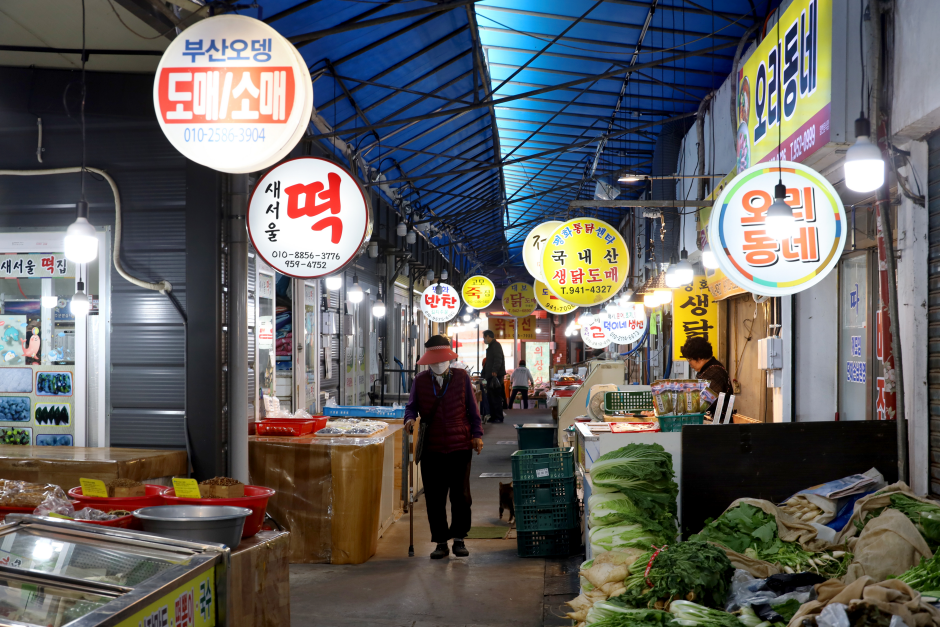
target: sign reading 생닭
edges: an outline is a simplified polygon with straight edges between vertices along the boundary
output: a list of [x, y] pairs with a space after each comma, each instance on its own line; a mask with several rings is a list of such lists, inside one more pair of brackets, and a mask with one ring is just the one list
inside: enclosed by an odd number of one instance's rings
[[718, 304], [712, 297], [705, 275], [694, 276], [692, 283], [684, 287], [674, 290], [673, 297], [673, 360], [680, 360], [686, 359], [681, 355], [681, 349], [687, 340], [698, 337], [710, 342], [717, 351], [718, 344]]

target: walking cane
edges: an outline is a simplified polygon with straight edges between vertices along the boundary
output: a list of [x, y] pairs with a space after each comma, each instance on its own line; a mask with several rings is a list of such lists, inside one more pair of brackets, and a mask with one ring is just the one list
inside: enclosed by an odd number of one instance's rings
[[408, 497], [409, 501], [408, 505], [410, 530], [409, 531], [409, 539], [410, 541], [408, 553], [409, 557], [415, 557], [414, 548], [413, 535], [414, 529], [413, 514], [414, 500], [413, 495], [414, 491], [413, 482], [413, 453], [412, 438], [406, 431], [404, 436], [407, 442], [407, 450], [409, 451], [408, 460]]

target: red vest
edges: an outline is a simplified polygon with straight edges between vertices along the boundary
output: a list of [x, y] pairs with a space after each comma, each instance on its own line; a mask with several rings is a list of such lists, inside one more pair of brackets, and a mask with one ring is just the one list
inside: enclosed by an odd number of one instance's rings
[[431, 418], [431, 413], [437, 400], [435, 394], [440, 395], [442, 391], [429, 370], [419, 373], [415, 379], [416, 395], [419, 413], [423, 420], [431, 419], [426, 435], [425, 450], [440, 453], [448, 453], [472, 449], [472, 441], [470, 419], [467, 413], [466, 384], [469, 376], [464, 369], [452, 369], [449, 384], [445, 383], [446, 389], [435, 414]]

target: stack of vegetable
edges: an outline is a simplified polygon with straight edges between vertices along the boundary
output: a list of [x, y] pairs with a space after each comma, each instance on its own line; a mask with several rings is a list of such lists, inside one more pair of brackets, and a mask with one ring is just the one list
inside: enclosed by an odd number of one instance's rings
[[852, 555], [843, 551], [823, 552], [814, 553], [806, 550], [798, 543], [784, 541], [779, 538], [776, 517], [748, 503], [740, 503], [737, 507], [727, 510], [717, 519], [709, 521], [704, 529], [689, 539], [717, 543], [735, 552], [754, 559], [776, 564], [788, 573], [811, 571], [827, 577], [838, 578], [845, 574], [852, 559]]
[[940, 554], [936, 554], [928, 559], [922, 559], [920, 563], [899, 576], [897, 578], [923, 594], [925, 596], [940, 598]]
[[[935, 552], [940, 548], [940, 506], [918, 500], [900, 492], [890, 494], [890, 508], [898, 510], [908, 517], [924, 538], [931, 550]], [[886, 508], [882, 507], [877, 509], [869, 510], [860, 520], [856, 520], [854, 524], [859, 534], [871, 520], [881, 515]]]

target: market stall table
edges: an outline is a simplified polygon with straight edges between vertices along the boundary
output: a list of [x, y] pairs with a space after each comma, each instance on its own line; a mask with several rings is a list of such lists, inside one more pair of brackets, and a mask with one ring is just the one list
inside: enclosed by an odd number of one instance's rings
[[318, 437], [314, 435], [297, 437], [253, 436], [249, 438], [249, 471], [251, 483], [275, 489], [277, 494], [268, 501], [268, 513], [290, 532], [290, 563], [307, 563], [359, 564], [366, 561], [376, 552], [379, 532], [399, 499], [394, 487], [395, 433], [402, 429], [402, 425], [392, 424], [371, 437]]
[[187, 457], [185, 451], [140, 449], [105, 447], [59, 447], [24, 445], [0, 445], [0, 478], [43, 484], [49, 483], [58, 485], [67, 491], [80, 485], [79, 478], [99, 479], [106, 482], [116, 479], [130, 479], [144, 483], [155, 483], [169, 485], [172, 476], [185, 476], [187, 472]]

